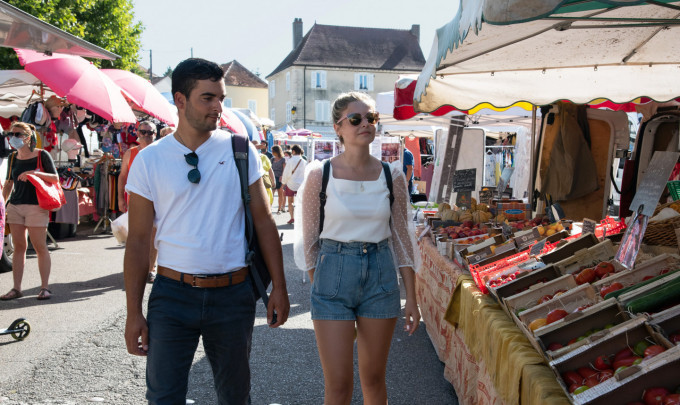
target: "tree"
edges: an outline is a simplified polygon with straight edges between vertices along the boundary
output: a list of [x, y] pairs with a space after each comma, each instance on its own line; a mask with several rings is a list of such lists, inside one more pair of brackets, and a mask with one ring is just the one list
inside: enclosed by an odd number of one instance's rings
[[[140, 74], [138, 66], [138, 52], [141, 46], [141, 34], [144, 28], [141, 22], [134, 23], [133, 5], [131, 0], [4, 0], [8, 3], [46, 22], [120, 56], [117, 60], [92, 60], [95, 65], [102, 68], [116, 68], [130, 71]], [[22, 69], [14, 51], [8, 48], [0, 48], [0, 69]]]
[[163, 75], [163, 76], [167, 77], [171, 77], [173, 72], [173, 70], [169, 65]]

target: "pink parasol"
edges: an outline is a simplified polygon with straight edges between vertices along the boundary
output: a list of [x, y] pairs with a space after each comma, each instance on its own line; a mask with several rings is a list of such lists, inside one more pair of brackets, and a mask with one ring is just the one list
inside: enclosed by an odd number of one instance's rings
[[176, 117], [172, 112], [171, 105], [161, 93], [147, 80], [131, 72], [118, 69], [102, 69], [101, 71], [125, 91], [134, 105], [150, 115], [170, 125], [177, 126]]
[[21, 64], [27, 72], [31, 73], [48, 86], [60, 97], [65, 97], [71, 103], [87, 109], [110, 121], [125, 123], [136, 123], [136, 117], [123, 95], [120, 87], [91, 63], [80, 56], [76, 56], [56, 53], [51, 56], [29, 50], [15, 49]]
[[248, 135], [247, 129], [243, 123], [235, 113], [231, 109], [227, 108], [223, 108], [220, 120], [220, 127], [225, 128], [234, 133], [244, 135]]

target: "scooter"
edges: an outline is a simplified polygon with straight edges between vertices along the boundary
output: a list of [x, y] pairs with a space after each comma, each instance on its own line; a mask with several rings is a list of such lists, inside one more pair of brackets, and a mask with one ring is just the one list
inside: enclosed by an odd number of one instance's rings
[[29, 322], [24, 318], [18, 318], [6, 329], [0, 331], [0, 335], [5, 335], [9, 334], [16, 340], [20, 341], [26, 338], [30, 333], [31, 328]]

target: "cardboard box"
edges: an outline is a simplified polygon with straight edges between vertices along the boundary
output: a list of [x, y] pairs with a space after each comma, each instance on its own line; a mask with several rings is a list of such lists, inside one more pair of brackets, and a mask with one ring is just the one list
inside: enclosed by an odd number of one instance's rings
[[[678, 305], [653, 315], [650, 320], [650, 324], [661, 334], [668, 340], [671, 334], [680, 334], [680, 305]], [[669, 340], [669, 344], [673, 343]]]
[[[597, 243], [597, 244], [586, 249], [582, 249], [575, 252], [570, 256], [553, 264], [564, 274], [571, 274], [578, 273], [583, 266], [588, 267], [592, 267], [603, 261], [608, 261], [612, 259], [616, 253], [616, 250], [610, 240], [606, 239], [604, 241]], [[619, 271], [624, 267], [618, 266]]]
[[593, 285], [598, 292], [604, 287], [610, 285], [615, 282], [621, 283], [625, 288], [642, 282], [645, 277], [655, 277], [659, 275], [661, 271], [667, 269], [672, 270], [680, 268], [680, 255], [662, 254], [637, 265], [631, 270], [623, 270], [613, 274], [601, 280], [596, 281]]
[[[592, 343], [607, 335], [612, 327], [623, 323], [631, 319], [630, 315], [622, 309], [619, 303], [614, 298], [598, 303], [582, 311], [571, 314], [561, 320], [540, 329], [535, 337], [544, 354], [550, 361], [558, 358], [572, 351], [581, 346]], [[553, 351], [547, 349], [553, 343], [563, 344], [564, 348]], [[573, 340], [584, 336], [585, 338], [569, 344]]]
[[643, 402], [643, 394], [646, 389], [653, 387], [664, 387], [672, 393], [678, 386], [678, 377], [680, 373], [680, 346], [676, 346], [636, 366], [631, 367], [618, 374], [613, 378], [576, 396], [570, 396], [574, 403], [578, 405], [602, 405], [625, 404], [637, 401]]
[[509, 221], [524, 220], [531, 219], [532, 213], [532, 208], [531, 204], [528, 204], [516, 202], [499, 202], [496, 207], [496, 215], [503, 214]]
[[[569, 394], [568, 387], [562, 378], [562, 374], [568, 371], [575, 371], [581, 367], [592, 368], [591, 364], [597, 357], [602, 355], [609, 356], [642, 340], [646, 340], [650, 343], [658, 344], [668, 348], [659, 338], [659, 334], [646, 323], [646, 317], [640, 316], [610, 329], [609, 334], [591, 344], [582, 346], [549, 363], [556, 375], [557, 380], [567, 395], [576, 403], [587, 403], [594, 398], [600, 396], [614, 388], [618, 384], [617, 378], [626, 378], [630, 374], [640, 373], [644, 367], [649, 365], [653, 362], [654, 358], [644, 360], [637, 366], [633, 366], [613, 378], [608, 379], [578, 395]], [[627, 401], [615, 403], [626, 403], [632, 401], [632, 398]]]
[[421, 194], [425, 194], [426, 192], [427, 186], [427, 182], [418, 180], [415, 180], [414, 182], [417, 188], [417, 192]]
[[565, 292], [573, 288], [578, 287], [572, 275], [565, 275], [545, 283], [536, 284], [532, 286], [528, 290], [507, 298], [504, 301], [507, 311], [514, 313], [518, 313], [519, 310], [527, 310], [540, 304], [538, 302], [541, 298], [547, 295], [554, 296], [556, 292], [561, 291]]
[[562, 275], [554, 266], [550, 265], [543, 268], [534, 270], [530, 272], [524, 273], [514, 280], [490, 290], [495, 297], [500, 301], [523, 291], [538, 283], [544, 283], [562, 276]]
[[533, 321], [539, 318], [546, 318], [548, 313], [556, 309], [563, 309], [569, 313], [573, 313], [580, 307], [587, 305], [593, 305], [601, 301], [600, 297], [596, 293], [594, 289], [588, 284], [584, 284], [572, 289], [555, 299], [546, 302], [529, 309], [519, 314], [519, 319], [524, 326], [528, 328], [529, 324]]
[[552, 251], [541, 256], [542, 261], [547, 264], [553, 264], [572, 256], [577, 251], [591, 247], [599, 243], [598, 239], [592, 234], [587, 234], [575, 239]]

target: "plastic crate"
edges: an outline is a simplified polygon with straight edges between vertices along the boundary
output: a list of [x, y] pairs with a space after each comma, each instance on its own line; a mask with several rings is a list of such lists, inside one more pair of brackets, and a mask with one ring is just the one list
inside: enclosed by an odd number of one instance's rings
[[674, 202], [680, 200], [680, 181], [676, 180], [674, 181], [668, 181], [667, 183], [667, 187]]

